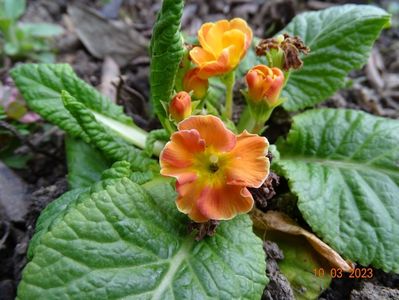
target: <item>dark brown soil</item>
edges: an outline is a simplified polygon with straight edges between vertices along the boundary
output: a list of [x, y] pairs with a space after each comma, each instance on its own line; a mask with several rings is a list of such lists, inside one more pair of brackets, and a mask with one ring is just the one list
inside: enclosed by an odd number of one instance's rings
[[[67, 190], [64, 139], [63, 133], [55, 128], [40, 122], [31, 133], [23, 138], [10, 135], [6, 140], [17, 144], [16, 153], [30, 157], [25, 168], [10, 170], [0, 162], [0, 300], [14, 299], [17, 286], [21, 276], [21, 271], [26, 263], [26, 253], [29, 241], [33, 233], [36, 220], [42, 209], [50, 202]], [[58, 55], [57, 61], [71, 64], [79, 76], [95, 86], [105, 85], [103, 78], [109, 70], [103, 71], [104, 59], [93, 56], [80, 40], [67, 13], [69, 5], [75, 4], [86, 5], [94, 9], [107, 18], [121, 24], [128, 24], [144, 38], [149, 39], [161, 1], [149, 0], [126, 0], [120, 9], [119, 5], [123, 1], [115, 0], [108, 5], [100, 5], [106, 1], [95, 1], [38, 0], [29, 2], [28, 11], [23, 19], [30, 21], [46, 21], [60, 24], [66, 28], [66, 34], [57, 40]], [[351, 73], [352, 86], [339, 92], [319, 106], [355, 108], [374, 114], [391, 118], [399, 118], [399, 26], [384, 31], [374, 48], [373, 55], [366, 67], [359, 71]], [[195, 35], [202, 22], [224, 18], [239, 17], [246, 19], [253, 29], [256, 36], [269, 37], [281, 29], [298, 13], [305, 10], [318, 10], [335, 4], [352, 3], [366, 3], [370, 1], [315, 1], [293, 0], [267, 1], [227, 0], [219, 1], [209, 0], [199, 1], [189, 0], [186, 4], [183, 19], [183, 28], [188, 35]], [[150, 129], [158, 126], [158, 122], [150, 118], [148, 105], [149, 91], [149, 58], [145, 51], [130, 58], [118, 68], [122, 79], [114, 91], [118, 98], [117, 102], [124, 106], [126, 112], [143, 128]], [[398, 299], [399, 276], [376, 271], [376, 277], [369, 281], [342, 279], [333, 280], [331, 286], [321, 295], [319, 299]], [[276, 245], [266, 241], [265, 250], [268, 254], [268, 274], [272, 281], [264, 293], [263, 299], [292, 299], [292, 291], [283, 275], [279, 272], [277, 262], [283, 255]], [[279, 108], [272, 116], [266, 135], [271, 142], [288, 131], [290, 124], [290, 115]], [[22, 186], [17, 194], [13, 193], [19, 204], [23, 216], [10, 214], [11, 207], [5, 207], [7, 192], [5, 185], [11, 182]], [[13, 64], [9, 60], [0, 70], [0, 80], [5, 81]], [[264, 209], [269, 205], [273, 205], [273, 197], [268, 193], [263, 199]], [[378, 5], [388, 8], [396, 0], [376, 1]], [[277, 195], [287, 189], [286, 184], [282, 178], [280, 185], [276, 190]], [[270, 192], [272, 186], [265, 186], [266, 192]], [[396, 13], [394, 17], [398, 23], [399, 17]]]

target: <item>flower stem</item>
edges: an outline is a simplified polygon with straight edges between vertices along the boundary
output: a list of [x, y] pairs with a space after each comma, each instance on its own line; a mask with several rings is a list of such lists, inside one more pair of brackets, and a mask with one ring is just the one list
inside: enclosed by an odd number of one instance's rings
[[259, 136], [262, 132], [264, 127], [265, 122], [256, 122], [250, 132], [253, 133], [259, 134]]
[[227, 74], [223, 77], [221, 79], [224, 84], [226, 88], [226, 98], [224, 116], [229, 119], [233, 118], [232, 117], [233, 111], [233, 92], [235, 81], [235, 71], [231, 71], [231, 72]]

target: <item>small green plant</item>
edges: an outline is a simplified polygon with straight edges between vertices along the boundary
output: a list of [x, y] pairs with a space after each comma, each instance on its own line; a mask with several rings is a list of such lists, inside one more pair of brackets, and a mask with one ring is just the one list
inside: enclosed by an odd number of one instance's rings
[[[390, 16], [383, 10], [370, 6], [347, 5], [299, 15], [275, 38], [260, 41], [256, 53], [251, 30], [243, 19], [235, 19], [203, 24], [198, 33], [198, 44], [185, 49], [180, 29], [183, 0], [164, 0], [154, 28], [151, 44], [151, 104], [163, 128], [149, 133], [136, 126], [123, 110], [76, 76], [71, 67], [65, 64], [27, 64], [16, 67], [11, 75], [32, 110], [65, 130], [70, 190], [50, 204], [40, 216], [28, 252], [29, 263], [25, 267], [17, 299], [259, 299], [268, 280], [265, 274], [265, 257], [262, 240], [254, 233], [252, 220], [285, 219], [279, 215], [267, 214], [254, 209], [253, 197], [247, 188], [259, 188], [272, 170], [288, 180], [290, 193], [286, 206], [296, 208], [315, 234], [346, 259], [392, 272], [399, 272], [399, 168], [399, 122], [370, 115], [360, 111], [337, 109], [306, 109], [320, 103], [344, 85], [346, 75], [366, 62], [374, 42], [383, 28], [389, 24]], [[315, 299], [331, 278], [315, 278], [312, 272], [322, 267], [305, 244], [296, 244], [297, 238], [280, 241], [287, 257], [281, 266], [296, 287], [298, 298]], [[281, 137], [273, 147], [260, 134], [275, 106], [282, 106], [295, 115], [287, 137]], [[237, 125], [232, 120], [234, 82], [244, 76], [248, 87], [243, 91], [247, 104]], [[313, 234], [297, 226], [295, 230], [321, 248], [328, 247]], [[191, 227], [199, 229], [200, 236], [186, 230], [191, 218]], [[288, 220], [281, 226], [272, 223], [276, 230], [286, 231]], [[269, 148], [274, 155], [272, 163], [266, 155]]]
[[54, 57], [53, 50], [50, 41], [51, 38], [64, 32], [61, 26], [45, 23], [27, 23], [19, 21], [19, 18], [25, 13], [26, 7], [26, 0], [0, 0], [0, 43], [2, 51], [1, 55], [6, 55], [14, 59], [29, 59], [41, 62], [54, 62]]

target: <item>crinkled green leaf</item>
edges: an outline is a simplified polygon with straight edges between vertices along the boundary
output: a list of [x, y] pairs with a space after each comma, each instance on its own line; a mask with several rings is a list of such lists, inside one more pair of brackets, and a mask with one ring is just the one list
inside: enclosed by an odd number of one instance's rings
[[69, 204], [77, 200], [79, 195], [89, 190], [89, 188], [78, 188], [65, 193], [61, 196], [49, 204], [42, 212], [40, 216], [37, 221], [35, 229], [35, 233], [31, 240], [29, 244], [28, 254], [28, 258], [31, 259], [36, 248], [40, 243], [41, 237], [46, 233], [53, 222], [55, 220], [65, 211]]
[[311, 51], [307, 56], [303, 57], [304, 64], [302, 69], [293, 72], [282, 94], [287, 100], [283, 105], [287, 110], [294, 111], [322, 102], [345, 84], [345, 79], [350, 70], [361, 68], [366, 62], [373, 44], [383, 27], [389, 23], [390, 17], [388, 13], [381, 9], [374, 6], [362, 5], [342, 5], [315, 12], [307, 12], [296, 16], [282, 32], [300, 36]]
[[180, 32], [180, 26], [184, 3], [184, 0], [163, 0], [161, 9], [158, 14], [156, 24], [154, 25], [150, 49], [151, 59], [150, 74], [151, 96], [151, 100], [153, 107], [161, 122], [167, 119], [167, 114], [161, 102], [168, 103], [172, 94], [176, 75], [179, 67], [180, 62], [183, 56], [183, 44]]
[[120, 161], [113, 164], [112, 167], [103, 172], [101, 176], [102, 181], [98, 181], [89, 187], [77, 188], [65, 193], [61, 196], [50, 203], [41, 213], [36, 224], [35, 233], [29, 244], [28, 254], [28, 258], [31, 259], [36, 246], [40, 244], [41, 237], [49, 231], [53, 222], [57, 220], [61, 215], [67, 212], [68, 207], [78, 200], [78, 198], [81, 194], [86, 193], [89, 195], [103, 189], [104, 186], [113, 182], [118, 179], [128, 176], [132, 177], [131, 164], [125, 161]]
[[74, 137], [80, 137], [87, 141], [87, 137], [76, 120], [63, 105], [61, 98], [61, 91], [65, 90], [92, 111], [100, 116], [109, 118], [130, 126], [134, 126], [132, 120], [124, 114], [122, 108], [114, 104], [106, 97], [102, 95], [94, 88], [82, 80], [78, 78], [70, 66], [66, 64], [24, 64], [18, 66], [11, 71], [11, 75], [30, 108], [39, 114], [45, 119], [57, 125]]
[[399, 184], [399, 121], [376, 117], [359, 111], [347, 110], [322, 109], [309, 111], [293, 118], [294, 122], [286, 141], [280, 141], [277, 145], [281, 157], [275, 163], [281, 174], [288, 178], [291, 191], [298, 195], [298, 206], [305, 219], [316, 233], [333, 248], [348, 258], [365, 266], [370, 264], [387, 272], [391, 271], [399, 272]]
[[246, 214], [221, 224], [215, 236], [196, 243], [192, 234], [187, 233], [188, 218], [175, 208], [175, 193], [170, 184], [148, 183], [141, 187], [124, 177], [105, 184], [94, 192], [81, 194], [79, 198], [69, 206], [68, 211], [51, 224], [49, 231], [41, 237], [40, 242], [33, 251], [33, 258], [24, 269], [22, 281], [19, 286], [17, 299], [88, 299], [164, 299], [259, 299], [266, 283], [264, 254], [262, 248], [262, 241], [252, 233], [252, 224]]
[[115, 161], [125, 160], [131, 163], [136, 170], [145, 171], [151, 166], [156, 167], [156, 162], [145, 155], [144, 152], [139, 150], [127, 142], [116, 132], [106, 126], [104, 126], [98, 121], [96, 119], [94, 115], [85, 105], [78, 101], [64, 90], [62, 93], [62, 97], [65, 107], [74, 117], [89, 138], [91, 143], [103, 152], [106, 156], [111, 158]]
[[101, 179], [102, 172], [110, 167], [110, 163], [99, 150], [80, 139], [67, 136], [65, 140], [68, 171], [68, 182], [70, 189], [74, 189], [89, 186]]

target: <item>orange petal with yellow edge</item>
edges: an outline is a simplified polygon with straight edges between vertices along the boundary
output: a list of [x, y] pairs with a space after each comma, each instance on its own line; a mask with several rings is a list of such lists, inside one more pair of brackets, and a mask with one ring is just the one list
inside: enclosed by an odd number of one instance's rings
[[214, 116], [210, 115], [204, 116], [192, 116], [184, 120], [178, 124], [178, 130], [187, 130], [194, 129], [199, 132], [200, 137], [205, 141], [207, 147], [212, 147], [216, 150], [226, 152], [232, 150], [236, 144], [236, 137], [233, 132], [227, 129], [222, 121], [218, 118]]
[[178, 194], [178, 197], [176, 201], [176, 204], [179, 211], [186, 214], [194, 221], [199, 223], [208, 221], [209, 218], [202, 214], [199, 209], [197, 205], [197, 201], [200, 197], [203, 190], [203, 186], [196, 181], [190, 183], [182, 184], [176, 183], [176, 190]]
[[200, 198], [197, 203], [200, 212], [209, 219], [220, 220], [226, 220], [231, 219], [237, 215], [237, 214], [249, 212], [253, 207], [254, 201], [250, 193], [246, 187], [225, 185], [221, 187], [206, 187], [202, 193]]
[[205, 149], [205, 141], [200, 136], [199, 132], [195, 130], [186, 130], [173, 133], [171, 137], [171, 141], [166, 144], [160, 155], [160, 163], [161, 169], [160, 173], [165, 176], [170, 176], [176, 178], [178, 182], [183, 183], [192, 181], [197, 178], [197, 174], [193, 166], [194, 155], [199, 152], [203, 152]]
[[229, 154], [229, 161], [226, 167], [227, 184], [259, 188], [268, 177], [270, 164], [269, 159], [265, 156], [267, 153], [269, 144], [266, 138], [255, 134], [251, 134], [245, 131], [237, 137], [237, 142], [234, 148]]

